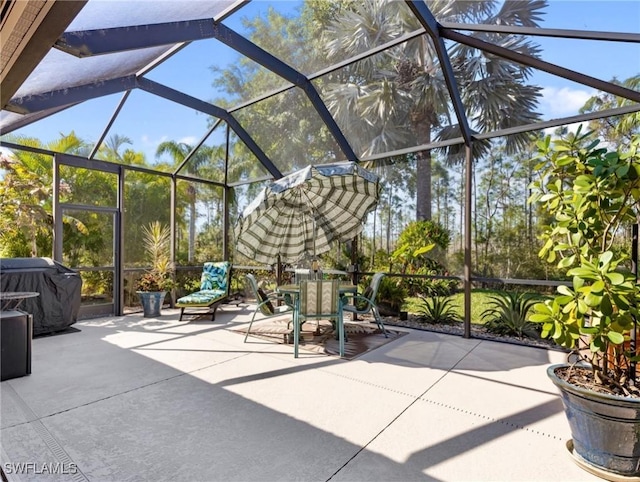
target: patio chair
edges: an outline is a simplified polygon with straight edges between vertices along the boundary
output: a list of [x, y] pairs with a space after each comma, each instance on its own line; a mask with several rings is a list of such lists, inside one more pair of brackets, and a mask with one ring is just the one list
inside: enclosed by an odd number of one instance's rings
[[295, 268], [294, 271], [294, 283], [299, 284], [305, 280], [322, 280], [323, 276], [322, 270], [318, 269], [315, 272], [309, 268]]
[[[204, 263], [201, 278], [200, 290], [180, 298], [176, 301], [176, 307], [181, 308], [180, 316], [179, 320], [182, 321], [184, 315], [197, 316], [211, 314], [211, 320], [215, 321], [215, 314], [218, 306], [228, 300], [230, 290], [231, 270], [231, 264], [227, 261], [220, 262], [208, 262]], [[191, 307], [195, 310], [189, 311], [185, 311]], [[204, 307], [208, 310], [203, 312]]]
[[338, 335], [340, 357], [344, 356], [344, 348], [345, 336], [342, 315], [342, 305], [339, 292], [339, 280], [303, 280], [300, 285], [297, 315], [294, 325], [294, 357], [298, 357], [299, 338], [302, 324], [308, 320], [313, 319], [317, 320], [324, 319], [335, 320], [335, 328]]
[[388, 334], [381, 319], [378, 308], [376, 303], [376, 299], [380, 283], [385, 273], [374, 274], [368, 287], [360, 294], [345, 294], [343, 298], [343, 304], [342, 308], [343, 312], [348, 312], [357, 315], [373, 314], [376, 323], [378, 327], [387, 338]]
[[[289, 314], [293, 314], [293, 306], [287, 303], [287, 298], [283, 295], [274, 292], [266, 293], [259, 287], [254, 275], [249, 273], [244, 276], [258, 303], [256, 307], [246, 332], [244, 342], [246, 342], [252, 325], [258, 313], [262, 314], [264, 319], [275, 317], [280, 317]], [[283, 302], [286, 304], [278, 305], [278, 302]]]

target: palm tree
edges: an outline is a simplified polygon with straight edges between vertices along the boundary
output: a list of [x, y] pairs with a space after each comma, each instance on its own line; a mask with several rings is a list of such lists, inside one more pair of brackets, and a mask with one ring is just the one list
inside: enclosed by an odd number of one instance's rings
[[[188, 183], [187, 188], [187, 192], [189, 208], [188, 252], [188, 262], [194, 261], [195, 255], [196, 222], [197, 214], [196, 204], [197, 200], [197, 188], [195, 183]], [[180, 166], [194, 147], [186, 143], [173, 141], [167, 141], [159, 144], [156, 150], [156, 159], [166, 153], [172, 157], [176, 167]], [[212, 148], [205, 146], [201, 146], [189, 159], [185, 167], [188, 173], [193, 174], [197, 173], [200, 167], [209, 162], [212, 156]]]
[[[609, 142], [614, 144], [627, 143], [631, 142], [632, 138], [640, 132], [640, 113], [636, 112], [622, 116], [612, 117], [607, 117], [602, 119], [594, 120], [589, 123], [589, 128], [598, 132], [598, 135]], [[580, 110], [580, 113], [594, 112], [595, 111], [620, 107], [633, 104], [630, 100], [618, 97], [608, 93], [601, 92], [596, 95], [592, 96]], [[640, 74], [631, 77], [622, 82], [614, 78], [612, 82], [634, 90], [640, 90]]]
[[[362, 156], [406, 146], [410, 135], [417, 146], [436, 140], [460, 136], [459, 126], [451, 122], [451, 107], [438, 57], [429, 36], [423, 35], [385, 52], [358, 62], [338, 72], [330, 81], [335, 83], [327, 92], [327, 104], [341, 126], [358, 126], [367, 132], [351, 132], [350, 140], [354, 143], [354, 149]], [[485, 131], [528, 123], [538, 117], [534, 110], [541, 88], [525, 84], [531, 69], [463, 45], [452, 45], [448, 51], [472, 129]], [[347, 9], [339, 10], [327, 29], [326, 53], [329, 57], [342, 58], [346, 55], [353, 55], [420, 28], [420, 24], [404, 3], [381, 0], [365, 0], [346, 4]], [[547, 0], [461, 2], [453, 0], [427, 1], [432, 12], [439, 21], [531, 26], [536, 26]], [[431, 151], [417, 153], [417, 192], [416, 219], [431, 219]], [[516, 35], [496, 34], [480, 32], [472, 35], [483, 40], [536, 57], [539, 51], [536, 45]], [[510, 137], [507, 142], [507, 150], [511, 152], [526, 143], [527, 135]], [[481, 155], [488, 148], [487, 144], [476, 143], [474, 155]], [[460, 146], [447, 152], [459, 160]], [[367, 145], [356, 145], [359, 140], [365, 140]]]
[[[53, 162], [51, 156], [35, 151], [16, 150], [10, 154], [0, 154], [0, 168], [4, 173], [0, 180], [0, 236], [2, 247], [1, 252], [3, 256], [35, 256], [50, 255], [53, 227]], [[8, 141], [40, 149], [44, 149], [78, 155], [87, 155], [88, 145], [73, 132], [46, 144], [35, 138], [7, 136]], [[65, 213], [63, 221], [77, 231], [87, 234], [86, 226], [79, 220]], [[66, 190], [68, 186], [62, 182], [60, 188], [63, 196], [71, 195]]]
[[102, 152], [107, 160], [111, 160], [117, 162], [123, 162], [123, 158], [120, 152], [120, 148], [126, 144], [132, 145], [132, 140], [128, 137], [115, 134], [108, 138], [105, 142], [102, 147]]

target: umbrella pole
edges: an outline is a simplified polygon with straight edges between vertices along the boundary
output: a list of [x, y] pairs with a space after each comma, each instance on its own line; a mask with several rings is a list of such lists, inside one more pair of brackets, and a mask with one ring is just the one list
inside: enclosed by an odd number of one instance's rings
[[278, 286], [282, 284], [282, 267], [281, 258], [278, 254], [275, 269], [276, 281], [276, 285]]
[[314, 263], [314, 271], [317, 271], [316, 249], [316, 241], [317, 227], [316, 220], [315, 216], [312, 218], [313, 222], [313, 234], [314, 232], [313, 240], [313, 259], [312, 263]]
[[316, 238], [317, 230], [316, 232], [317, 227], [316, 220], [315, 216], [312, 216], [313, 238], [313, 253], [311, 263], [311, 269], [313, 273], [313, 278], [317, 280], [317, 274], [319, 267], [318, 260], [316, 254]]
[[351, 242], [351, 263], [353, 267], [352, 276], [352, 283], [357, 286], [359, 281], [358, 276], [359, 278], [358, 253], [358, 238], [356, 235]]

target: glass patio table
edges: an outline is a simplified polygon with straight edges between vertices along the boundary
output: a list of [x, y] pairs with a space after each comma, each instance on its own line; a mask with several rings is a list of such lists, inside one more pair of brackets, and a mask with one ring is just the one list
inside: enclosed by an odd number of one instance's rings
[[[296, 300], [299, 294], [300, 288], [300, 284], [286, 284], [284, 285], [279, 285], [276, 289], [279, 293], [292, 296], [292, 302]], [[343, 282], [345, 283], [340, 283], [339, 288], [339, 293], [341, 296], [348, 293], [357, 293], [357, 286], [352, 284], [348, 281]], [[295, 306], [295, 303], [292, 304]]]
[[20, 292], [6, 291], [4, 292], [0, 292], [0, 310], [4, 311], [17, 310], [24, 300], [29, 298], [38, 297], [40, 294], [37, 292]]

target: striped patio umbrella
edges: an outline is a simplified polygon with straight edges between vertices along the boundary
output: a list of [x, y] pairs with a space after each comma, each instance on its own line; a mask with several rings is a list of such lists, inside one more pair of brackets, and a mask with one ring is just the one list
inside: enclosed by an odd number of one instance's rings
[[381, 189], [378, 176], [362, 168], [354, 162], [343, 162], [331, 164], [309, 166], [275, 181], [265, 188], [243, 212], [236, 227], [237, 251], [258, 262], [272, 264], [276, 262], [279, 255], [282, 262], [294, 263], [306, 257], [313, 257], [329, 250], [332, 242], [350, 240], [361, 232], [367, 214], [373, 210], [378, 203]]

